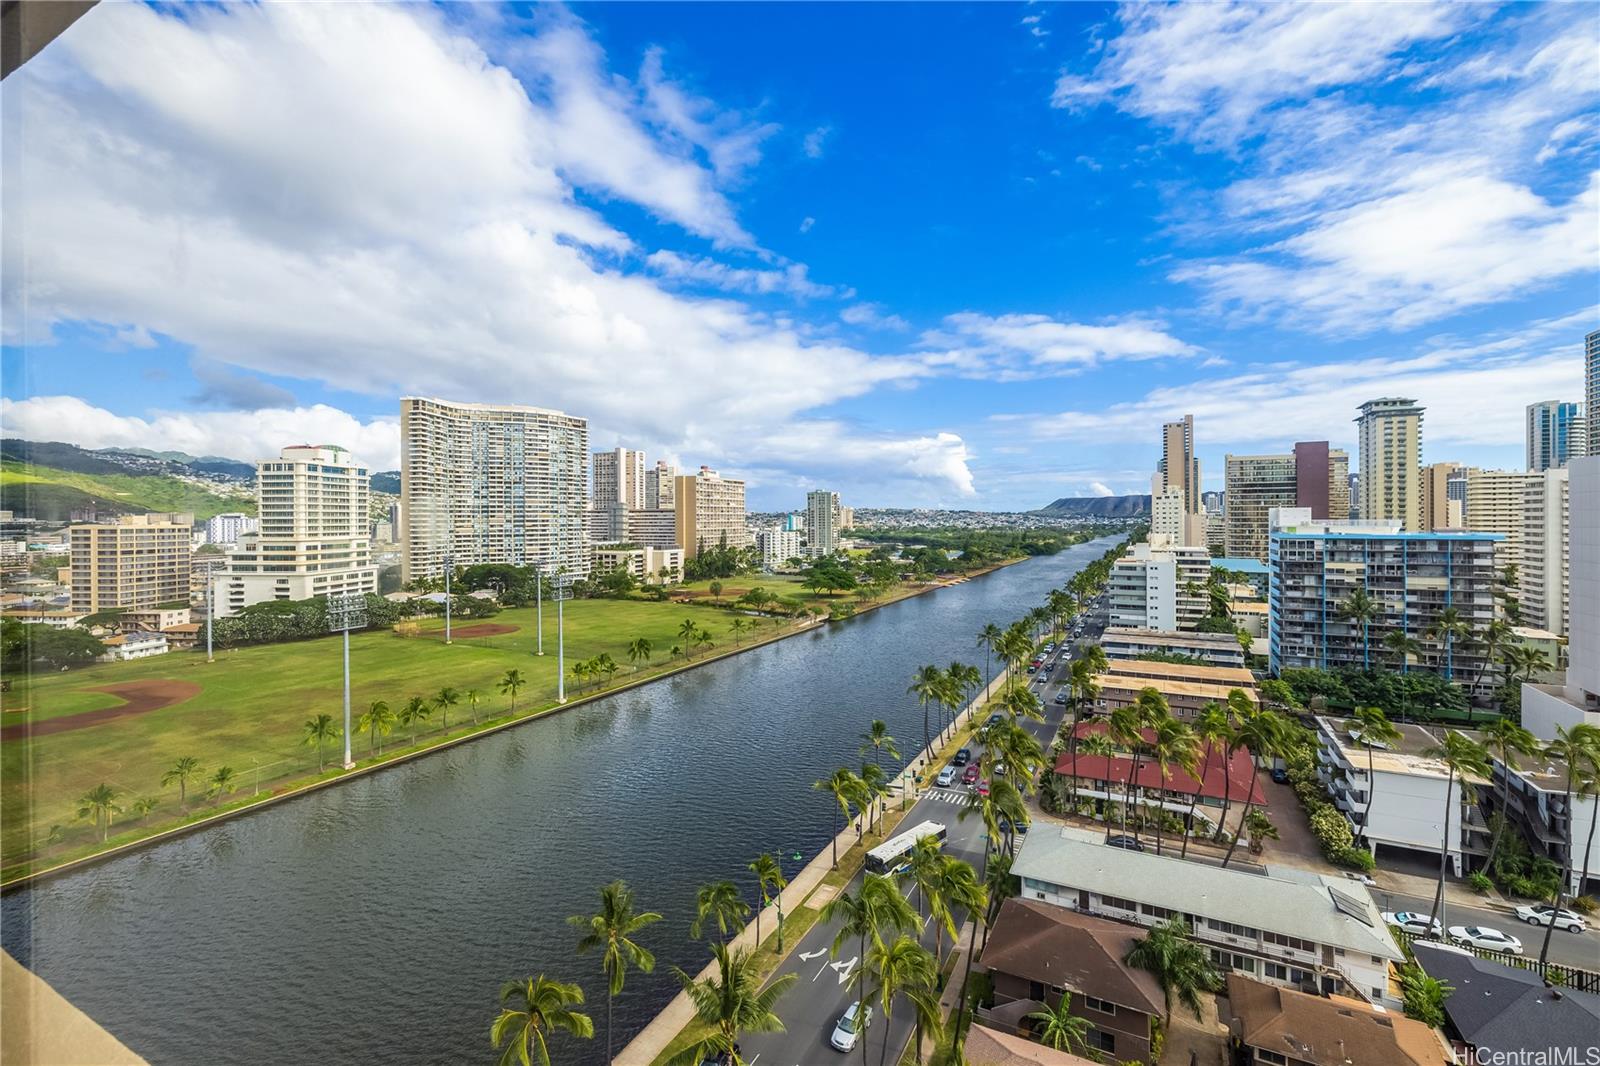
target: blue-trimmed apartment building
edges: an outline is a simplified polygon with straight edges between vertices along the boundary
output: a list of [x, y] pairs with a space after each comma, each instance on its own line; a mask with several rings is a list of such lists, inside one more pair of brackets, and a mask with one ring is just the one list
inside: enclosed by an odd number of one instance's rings
[[[1383, 640], [1392, 632], [1402, 632], [1418, 641], [1424, 649], [1405, 668], [1427, 670], [1487, 693], [1499, 683], [1496, 664], [1485, 665], [1484, 650], [1471, 642], [1432, 633], [1444, 609], [1454, 607], [1462, 622], [1479, 632], [1495, 617], [1496, 546], [1501, 534], [1469, 532], [1401, 532], [1398, 523], [1361, 523], [1313, 520], [1308, 509], [1275, 509], [1269, 523], [1269, 647], [1272, 672], [1294, 667], [1337, 668], [1399, 667]], [[1378, 607], [1378, 616], [1366, 624], [1341, 617], [1341, 607], [1357, 589], [1364, 589]]]

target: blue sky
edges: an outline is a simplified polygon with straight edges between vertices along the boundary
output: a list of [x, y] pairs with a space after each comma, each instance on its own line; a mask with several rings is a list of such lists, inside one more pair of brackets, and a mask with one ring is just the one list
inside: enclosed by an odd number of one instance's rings
[[798, 506], [807, 487], [836, 487], [851, 504], [1030, 508], [1059, 496], [1147, 491], [1162, 421], [1192, 411], [1208, 488], [1221, 488], [1222, 458], [1324, 437], [1352, 449], [1355, 405], [1391, 393], [1426, 404], [1425, 458], [1518, 467], [1526, 402], [1580, 397], [1581, 334], [1599, 324], [1598, 23], [1583, 5], [682, 5], [666, 3], [527, 8], [324, 5], [182, 8], [100, 5], [5, 85], [7, 216], [3, 385], [5, 434], [255, 458], [307, 437], [342, 442], [379, 467], [398, 463], [397, 396], [410, 393], [537, 404], [588, 416], [595, 447], [621, 443], [749, 478], [751, 507]]

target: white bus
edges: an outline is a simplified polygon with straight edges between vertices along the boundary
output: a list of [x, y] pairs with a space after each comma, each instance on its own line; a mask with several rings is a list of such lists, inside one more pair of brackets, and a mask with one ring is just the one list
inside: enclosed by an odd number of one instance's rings
[[925, 837], [933, 837], [942, 844], [947, 834], [946, 825], [931, 821], [926, 821], [886, 841], [868, 852], [865, 865], [867, 872], [877, 874], [893, 874], [908, 866], [908, 856], [917, 842]]

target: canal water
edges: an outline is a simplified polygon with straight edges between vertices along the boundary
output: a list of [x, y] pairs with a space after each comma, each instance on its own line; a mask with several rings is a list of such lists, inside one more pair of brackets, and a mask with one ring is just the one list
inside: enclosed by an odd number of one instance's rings
[[763, 850], [782, 856], [786, 873], [796, 872], [834, 833], [832, 800], [810, 786], [838, 766], [859, 763], [860, 735], [872, 718], [884, 718], [907, 755], [922, 746], [922, 714], [906, 690], [918, 665], [956, 660], [984, 665], [975, 635], [989, 621], [1004, 627], [1115, 542], [1107, 538], [1023, 563], [321, 792], [8, 895], [0, 901], [0, 939], [6, 948], [152, 1064], [494, 1062], [488, 1035], [502, 981], [539, 972], [583, 985], [597, 1026], [596, 1041], [557, 1044], [559, 1063], [603, 1063], [604, 986], [597, 955], [576, 956], [567, 916], [593, 911], [598, 886], [621, 877], [635, 889], [639, 906], [666, 916], [640, 939], [658, 958], [653, 975], [631, 974], [614, 1010], [618, 1051], [677, 990], [672, 966], [695, 972], [706, 960], [705, 949], [687, 938], [697, 885], [729, 877], [755, 898], [746, 864]]

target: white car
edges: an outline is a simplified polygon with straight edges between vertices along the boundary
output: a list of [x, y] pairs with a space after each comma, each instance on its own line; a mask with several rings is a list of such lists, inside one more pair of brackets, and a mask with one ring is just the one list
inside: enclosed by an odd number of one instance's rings
[[946, 765], [937, 776], [935, 781], [936, 787], [946, 788], [951, 787], [954, 783], [956, 775], [956, 771], [953, 767]]
[[1552, 915], [1555, 928], [1580, 933], [1586, 931], [1586, 922], [1580, 915], [1565, 909], [1557, 910], [1550, 905], [1538, 905], [1530, 904], [1517, 907], [1515, 913], [1518, 918], [1530, 924], [1545, 926], [1552, 924]]
[[1516, 955], [1523, 955], [1523, 948], [1520, 940], [1508, 934], [1489, 927], [1475, 926], [1452, 926], [1449, 930], [1451, 940], [1459, 945], [1484, 949]]
[[833, 1048], [842, 1052], [850, 1052], [856, 1044], [860, 1032], [871, 1024], [873, 1010], [871, 1006], [867, 1006], [864, 1020], [861, 1025], [857, 1025], [857, 1013], [860, 1006], [859, 1002], [852, 1002], [838, 1021], [830, 1038], [830, 1043]]
[[1401, 912], [1382, 912], [1382, 918], [1387, 924], [1414, 935], [1439, 937], [1442, 933], [1442, 927], [1437, 919], [1432, 919], [1427, 915], [1403, 911]]

